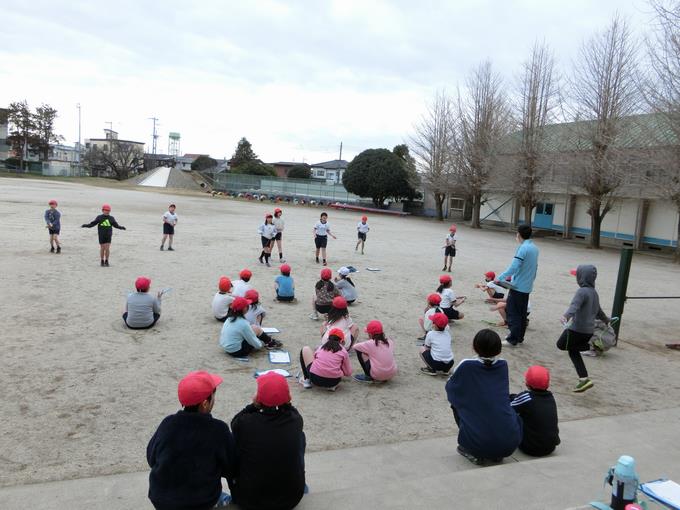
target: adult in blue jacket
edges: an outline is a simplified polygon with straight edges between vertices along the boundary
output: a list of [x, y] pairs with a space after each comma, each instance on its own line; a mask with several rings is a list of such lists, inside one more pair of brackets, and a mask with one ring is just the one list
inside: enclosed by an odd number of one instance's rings
[[537, 271], [539, 251], [531, 239], [532, 229], [530, 225], [519, 225], [516, 238], [520, 245], [517, 249], [511, 265], [497, 278], [497, 283], [504, 284], [509, 276], [511, 280], [511, 287], [508, 294], [506, 309], [508, 325], [510, 332], [506, 339], [507, 344], [514, 346], [523, 342], [527, 324], [527, 311], [529, 300], [529, 296], [532, 290]]
[[522, 440], [522, 424], [521, 419], [510, 406], [508, 366], [505, 360], [497, 358], [501, 351], [501, 340], [497, 333], [489, 329], [483, 329], [476, 334], [473, 341], [473, 347], [479, 358], [462, 360], [453, 373], [446, 385], [447, 396], [452, 408], [455, 420], [459, 428], [458, 439], [458, 452], [476, 464], [482, 464], [487, 461], [498, 462], [513, 453]]

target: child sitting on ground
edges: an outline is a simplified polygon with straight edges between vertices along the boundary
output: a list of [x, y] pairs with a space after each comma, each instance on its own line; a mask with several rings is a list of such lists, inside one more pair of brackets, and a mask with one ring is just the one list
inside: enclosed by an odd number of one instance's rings
[[281, 274], [275, 278], [275, 284], [276, 300], [283, 302], [290, 302], [295, 300], [294, 292], [295, 288], [293, 279], [290, 275], [291, 271], [291, 267], [287, 263], [280, 266]]
[[444, 313], [436, 313], [427, 317], [432, 323], [432, 329], [426, 334], [424, 345], [420, 350], [420, 356], [426, 366], [421, 368], [421, 372], [428, 375], [447, 375], [455, 363], [451, 345], [452, 341], [450, 331], [448, 327], [449, 319]]
[[510, 395], [511, 406], [522, 419], [523, 425], [523, 436], [518, 448], [528, 455], [539, 457], [548, 455], [554, 451], [556, 446], [560, 444], [557, 408], [555, 400], [552, 394], [548, 389], [550, 381], [550, 374], [547, 368], [537, 365], [529, 367], [525, 374], [526, 390], [516, 395]]
[[348, 351], [352, 348], [358, 333], [358, 327], [353, 321], [349, 314], [347, 301], [342, 296], [338, 296], [333, 299], [331, 307], [327, 315], [327, 319], [321, 327], [322, 339], [322, 344], [327, 341], [330, 331], [337, 328], [343, 331], [346, 339], [350, 338], [349, 346], [345, 341], [346, 348]]
[[345, 267], [341, 267], [338, 271], [338, 277], [335, 278], [335, 282], [336, 288], [340, 291], [341, 295], [345, 298], [348, 304], [352, 304], [356, 301], [358, 294], [354, 283], [349, 276], [350, 272], [349, 268]]
[[252, 272], [248, 269], [243, 269], [239, 274], [240, 279], [233, 282], [232, 296], [237, 297], [244, 297], [246, 292], [252, 288], [249, 282], [252, 276]]
[[491, 304], [496, 303], [504, 299], [504, 289], [494, 282], [496, 276], [494, 271], [489, 271], [484, 274], [485, 283], [479, 283], [475, 284], [475, 287], [485, 292], [488, 296], [485, 301], [486, 303]]
[[418, 319], [419, 325], [425, 334], [417, 339], [420, 346], [424, 342], [426, 334], [432, 329], [432, 321], [428, 318], [436, 313], [444, 313], [440, 307], [441, 297], [438, 293], [433, 293], [428, 296], [424, 315]]
[[452, 408], [455, 421], [459, 428], [458, 439], [458, 452], [473, 463], [482, 464], [487, 461], [501, 462], [503, 458], [512, 454], [522, 440], [522, 420], [510, 407], [508, 366], [505, 360], [497, 358], [502, 348], [501, 339], [497, 333], [489, 329], [482, 329], [473, 338], [473, 347], [479, 358], [462, 360], [456, 368], [446, 385], [447, 398]]
[[229, 308], [234, 298], [230, 291], [232, 287], [232, 283], [228, 277], [224, 276], [219, 278], [218, 287], [218, 291], [215, 295], [212, 302], [212, 308], [214, 316], [218, 321], [224, 322], [228, 316]]
[[357, 355], [358, 361], [364, 372], [363, 374], [356, 374], [352, 377], [359, 382], [384, 382], [393, 378], [397, 372], [397, 365], [394, 356], [394, 342], [385, 336], [382, 323], [376, 320], [373, 320], [368, 323], [365, 330], [368, 336], [369, 340], [355, 344], [354, 349]]
[[296, 408], [291, 405], [291, 398], [288, 381], [282, 376], [272, 371], [257, 377], [257, 391], [252, 403], [248, 405], [232, 419], [231, 425], [234, 437], [236, 454], [238, 459], [232, 491], [234, 501], [241, 509], [292, 509], [300, 502], [305, 490], [305, 467], [304, 458], [306, 443], [305, 435], [303, 431], [303, 420]]
[[314, 351], [308, 346], [303, 347], [300, 353], [300, 358], [302, 373], [299, 381], [306, 390], [317, 385], [333, 392], [341, 382], [343, 376], [351, 376], [352, 369], [347, 350], [344, 348], [345, 336], [342, 330], [335, 328], [329, 332], [328, 340]]
[[245, 297], [248, 301], [250, 305], [244, 316], [250, 324], [261, 326], [266, 313], [265, 309], [261, 305], [259, 301], [259, 294], [256, 290], [252, 289], [246, 292]]
[[151, 280], [145, 277], [138, 277], [135, 282], [136, 292], [129, 294], [126, 303], [125, 311], [122, 317], [127, 327], [131, 329], [148, 329], [153, 327], [160, 318], [162, 291], [158, 292], [156, 298], [148, 293], [151, 284]]
[[280, 348], [283, 344], [275, 340], [268, 335], [257, 325], [252, 325], [245, 319], [244, 315], [249, 306], [249, 302], [246, 298], [240, 297], [236, 297], [231, 304], [229, 316], [222, 327], [219, 343], [226, 353], [235, 358], [243, 358], [249, 355], [252, 351], [261, 349], [263, 347], [269, 350]]
[[320, 273], [320, 279], [315, 285], [315, 296], [312, 301], [313, 311], [309, 319], [316, 320], [320, 319], [318, 314], [327, 314], [330, 310], [333, 299], [340, 294], [334, 283], [331, 281], [332, 275], [332, 271], [328, 268], [323, 268]]
[[221, 478], [225, 477], [230, 484], [234, 473], [235, 457], [234, 440], [228, 425], [210, 414], [214, 406], [216, 387], [223, 382], [220, 376], [202, 371], [190, 373], [179, 382], [177, 394], [183, 409], [165, 418], [158, 427], [148, 444], [146, 452], [147, 461], [150, 467], [148, 496], [156, 509], [207, 508], [226, 506], [231, 500], [229, 494], [222, 492]]
[[440, 284], [436, 291], [441, 297], [440, 306], [444, 314], [448, 317], [450, 321], [464, 319], [464, 314], [458, 311], [456, 308], [466, 301], [465, 296], [457, 297], [452, 288], [452, 279], [450, 275], [442, 275], [439, 279]]

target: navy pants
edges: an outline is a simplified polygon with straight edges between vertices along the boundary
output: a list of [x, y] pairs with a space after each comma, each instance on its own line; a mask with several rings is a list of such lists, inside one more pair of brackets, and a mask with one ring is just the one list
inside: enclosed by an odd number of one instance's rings
[[527, 324], [527, 312], [529, 297], [529, 293], [525, 293], [514, 290], [509, 290], [506, 307], [507, 319], [510, 333], [506, 339], [510, 343], [515, 345], [523, 342]]

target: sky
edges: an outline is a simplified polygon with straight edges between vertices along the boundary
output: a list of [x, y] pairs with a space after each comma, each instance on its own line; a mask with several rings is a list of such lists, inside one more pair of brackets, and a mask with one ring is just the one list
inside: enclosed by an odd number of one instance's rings
[[563, 74], [567, 74], [582, 42], [606, 26], [616, 12], [627, 18], [635, 33], [642, 36], [651, 17], [646, 0], [388, 0], [288, 0], [115, 1], [1, 0], [2, 24], [0, 31], [0, 107], [25, 98], [33, 108], [45, 102], [58, 109], [57, 131], [69, 145], [78, 140], [78, 111], [76, 105], [81, 104], [81, 139], [101, 137], [110, 122], [121, 138], [146, 142], [149, 151], [152, 138], [152, 117], [158, 118], [158, 153], [168, 152], [168, 132], [180, 132], [182, 153], [207, 153], [216, 158], [231, 157], [240, 137], [246, 137], [262, 160], [316, 163], [337, 158], [343, 142], [342, 158], [349, 159], [367, 148], [391, 147], [406, 142], [437, 89], [454, 92], [474, 66], [489, 58], [510, 91], [536, 39], [550, 44]]

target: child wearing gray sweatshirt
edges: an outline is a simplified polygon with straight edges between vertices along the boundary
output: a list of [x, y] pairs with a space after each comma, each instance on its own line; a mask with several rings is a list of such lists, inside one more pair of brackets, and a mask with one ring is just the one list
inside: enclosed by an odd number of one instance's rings
[[600, 307], [598, 292], [595, 289], [595, 282], [597, 275], [597, 268], [592, 265], [579, 265], [576, 271], [576, 277], [579, 288], [573, 298], [569, 307], [560, 320], [566, 326], [557, 342], [557, 348], [567, 351], [579, 377], [579, 382], [572, 391], [579, 393], [593, 387], [593, 383], [589, 378], [581, 353], [589, 349], [589, 341], [593, 334], [595, 318], [608, 324], [609, 320]]

